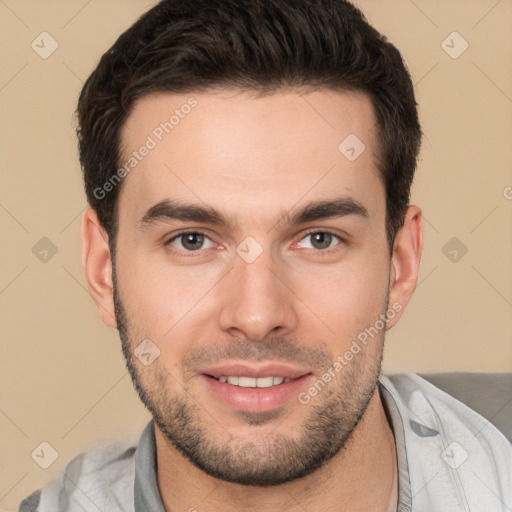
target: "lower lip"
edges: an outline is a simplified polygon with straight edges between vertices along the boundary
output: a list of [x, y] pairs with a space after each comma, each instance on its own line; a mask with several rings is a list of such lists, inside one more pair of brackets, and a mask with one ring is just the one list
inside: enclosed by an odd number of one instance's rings
[[307, 381], [312, 377], [311, 373], [270, 388], [246, 388], [225, 383], [223, 383], [212, 377], [205, 375], [200, 376], [205, 385], [214, 396], [234, 409], [247, 412], [268, 412], [281, 407], [292, 398], [296, 398], [301, 389], [305, 388]]

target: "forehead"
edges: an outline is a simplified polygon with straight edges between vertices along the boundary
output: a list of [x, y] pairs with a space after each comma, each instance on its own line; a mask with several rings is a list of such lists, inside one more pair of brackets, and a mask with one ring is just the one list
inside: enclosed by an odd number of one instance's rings
[[241, 214], [259, 210], [261, 221], [274, 205], [276, 209], [288, 208], [302, 200], [327, 199], [334, 194], [351, 196], [369, 204], [369, 210], [383, 207], [384, 196], [382, 184], [377, 167], [377, 149], [376, 122], [372, 104], [367, 95], [324, 90], [303, 94], [296, 92], [279, 92], [259, 98], [249, 92], [223, 91], [179, 94], [169, 93], [152, 94], [137, 101], [123, 128], [121, 136], [121, 166], [125, 168], [126, 182], [120, 195], [120, 214], [141, 214], [158, 201], [170, 198], [205, 203], [219, 209], [233, 209]]

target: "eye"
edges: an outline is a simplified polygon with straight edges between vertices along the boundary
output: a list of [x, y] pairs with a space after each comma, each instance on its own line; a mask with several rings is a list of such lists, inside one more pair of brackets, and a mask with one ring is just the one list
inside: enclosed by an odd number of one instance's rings
[[180, 250], [184, 250], [188, 252], [197, 251], [201, 249], [206, 249], [211, 247], [215, 244], [207, 236], [202, 233], [198, 232], [183, 232], [176, 235], [169, 240], [165, 245], [170, 245]]
[[334, 247], [337, 243], [341, 241], [340, 237], [329, 232], [322, 231], [318, 231], [307, 234], [299, 243], [299, 246], [310, 249], [321, 250], [330, 249], [328, 248]]

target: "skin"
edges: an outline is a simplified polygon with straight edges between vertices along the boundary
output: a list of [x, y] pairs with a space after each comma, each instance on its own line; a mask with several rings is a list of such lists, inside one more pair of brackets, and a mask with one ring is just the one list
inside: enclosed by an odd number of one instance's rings
[[[123, 158], [141, 146], [156, 127], [193, 95], [199, 104], [126, 176], [119, 197], [119, 223], [114, 276], [107, 235], [92, 208], [87, 210], [82, 221], [82, 259], [90, 292], [107, 326], [119, 327], [121, 306], [125, 318], [123, 348], [130, 372], [145, 403], [169, 425], [173, 423], [171, 402], [186, 405], [191, 415], [189, 424], [203, 433], [206, 445], [224, 448], [234, 470], [261, 467], [271, 461], [263, 454], [276, 453], [285, 462], [287, 453], [280, 443], [284, 438], [301, 446], [312, 440], [303, 434], [319, 409], [341, 419], [339, 432], [333, 437], [346, 436], [346, 441], [317, 468], [304, 477], [269, 487], [247, 486], [210, 475], [192, 462], [169, 441], [169, 435], [156, 424], [158, 483], [166, 510], [235, 511], [262, 511], [395, 510], [397, 498], [396, 450], [392, 431], [375, 384], [379, 376], [385, 328], [316, 396], [304, 406], [295, 397], [270, 414], [240, 412], [210, 394], [199, 376], [201, 367], [217, 359], [260, 364], [260, 360], [300, 364], [310, 372], [301, 389], [306, 392], [356, 337], [395, 304], [401, 308], [387, 323], [387, 330], [398, 322], [416, 286], [422, 246], [421, 209], [410, 205], [390, 255], [385, 234], [385, 192], [376, 164], [379, 150], [371, 101], [363, 94], [319, 90], [305, 94], [289, 90], [262, 97], [245, 92], [227, 90], [192, 94], [156, 94], [140, 99], [135, 105], [122, 132]], [[142, 226], [140, 221], [151, 207], [165, 199], [213, 207], [232, 222], [230, 226], [188, 220], [160, 219]], [[352, 214], [290, 225], [285, 221], [307, 203], [349, 197], [365, 208], [368, 216]], [[209, 240], [201, 250], [187, 251], [179, 239], [165, 243], [185, 228], [204, 233]], [[352, 163], [339, 152], [338, 145], [350, 134], [356, 134], [367, 149]], [[147, 367], [133, 357], [134, 349], [147, 337], [160, 349], [160, 356]], [[263, 250], [256, 260], [248, 264], [235, 250], [250, 235]], [[318, 249], [312, 243], [311, 231], [337, 234], [327, 249]]]

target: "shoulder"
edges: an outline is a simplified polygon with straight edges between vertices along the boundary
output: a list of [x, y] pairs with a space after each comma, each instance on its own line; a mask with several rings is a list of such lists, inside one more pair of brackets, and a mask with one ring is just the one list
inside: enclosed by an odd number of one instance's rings
[[127, 442], [102, 443], [89, 451], [81, 453], [73, 458], [51, 483], [29, 495], [20, 503], [19, 512], [53, 512], [57, 510], [61, 512], [79, 512], [90, 509], [92, 503], [95, 508], [117, 512], [133, 509], [133, 489], [135, 468], [134, 464], [136, 444]]
[[[457, 399], [413, 372], [406, 372], [401, 374], [389, 375], [382, 375], [380, 379], [381, 384], [388, 390], [395, 400], [396, 404], [402, 415], [412, 419], [422, 417], [434, 424], [445, 432], [462, 437], [469, 434], [473, 437], [477, 436], [481, 443], [490, 442], [506, 448], [511, 448], [511, 444], [504, 435], [487, 419], [476, 411]], [[509, 397], [512, 401], [512, 388]]]
[[19, 506], [18, 512], [37, 512], [40, 500], [41, 493], [41, 489], [38, 489], [30, 494], [30, 495], [23, 499]]
[[453, 498], [453, 511], [470, 504], [488, 510], [491, 505], [496, 510], [502, 510], [499, 501], [512, 504], [512, 446], [503, 433], [477, 412], [416, 374], [408, 372], [402, 374], [381, 376], [380, 383], [393, 399], [400, 414], [403, 426], [411, 483], [419, 494], [418, 499], [423, 495], [433, 496], [450, 494]]
[[419, 375], [428, 381], [436, 387], [441, 389], [481, 415], [488, 420], [502, 432], [508, 440], [512, 443], [512, 372], [504, 372], [500, 373], [492, 372], [466, 371], [449, 371], [423, 374]]

